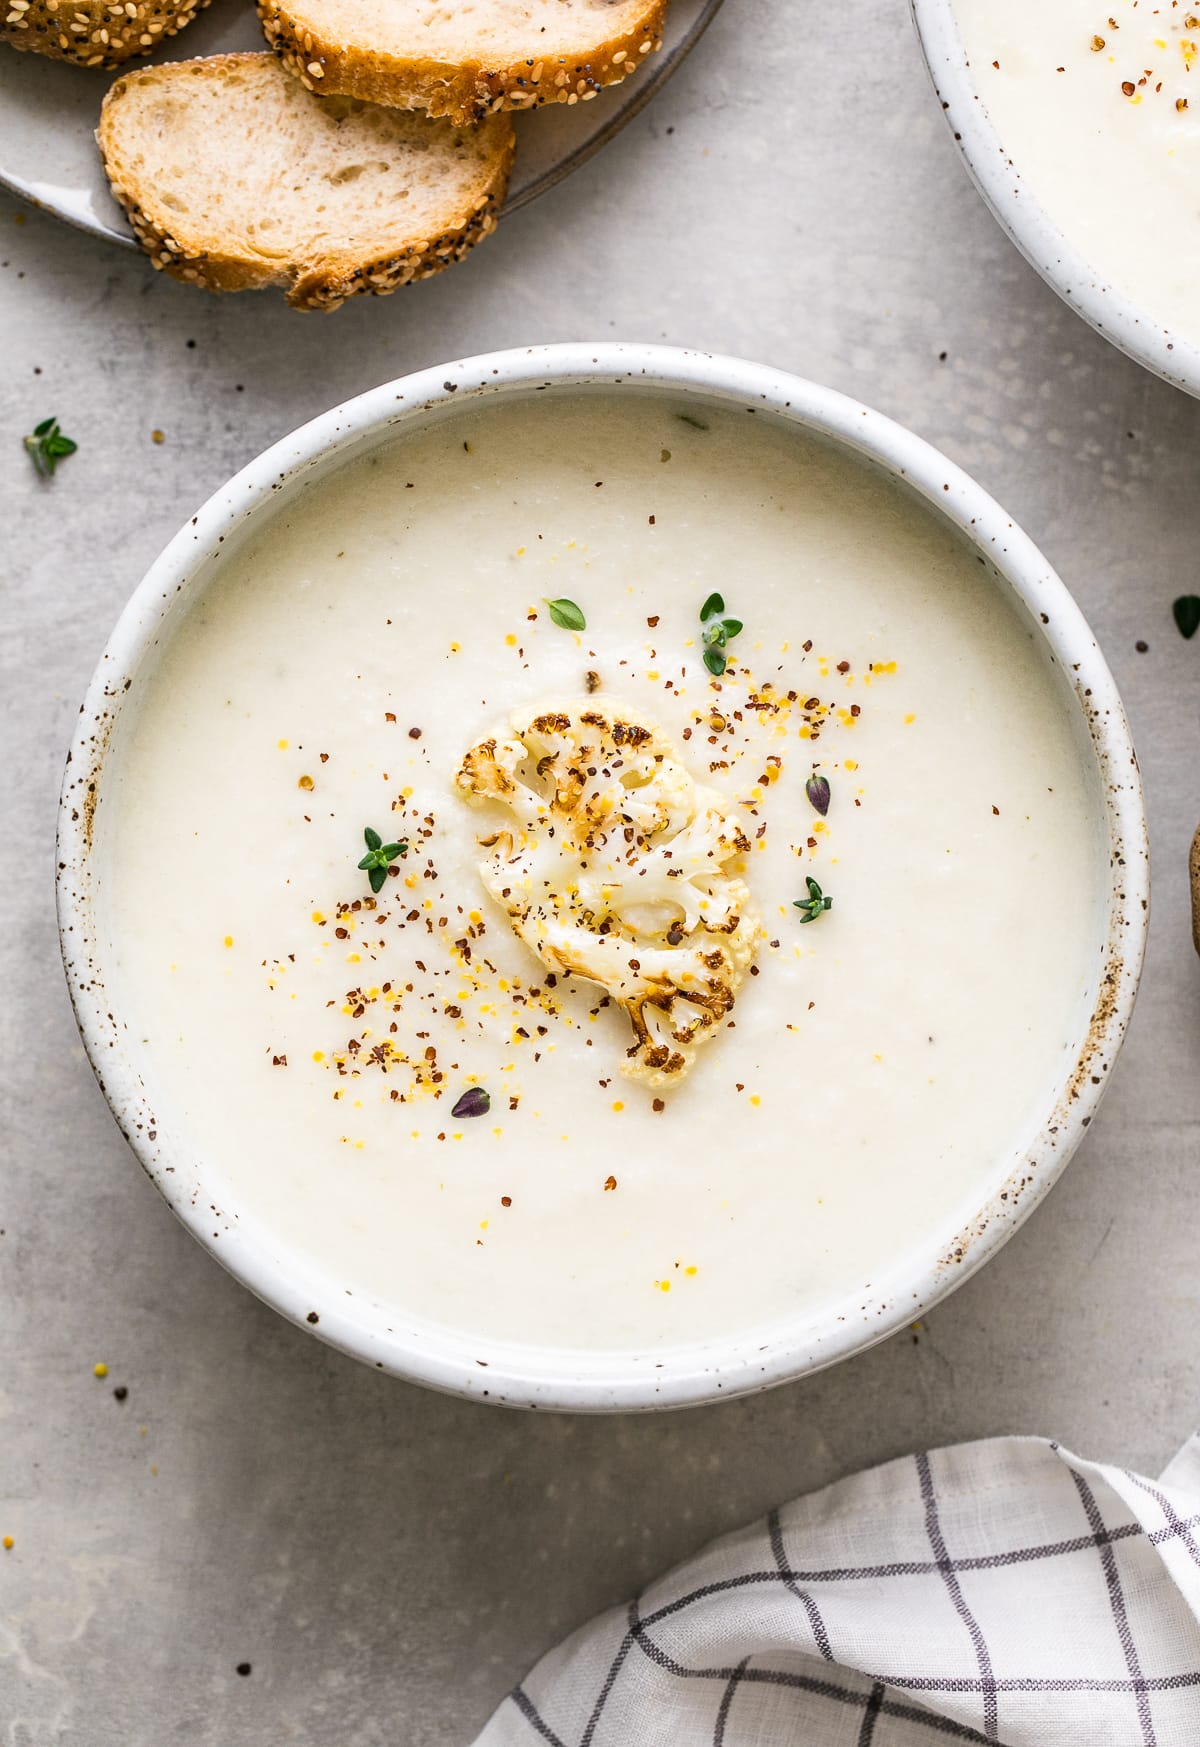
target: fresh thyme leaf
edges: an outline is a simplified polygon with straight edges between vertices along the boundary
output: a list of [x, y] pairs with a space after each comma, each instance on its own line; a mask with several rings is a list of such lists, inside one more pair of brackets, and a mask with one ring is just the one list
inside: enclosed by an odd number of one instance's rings
[[551, 620], [556, 626], [574, 631], [582, 631], [586, 629], [586, 619], [584, 613], [576, 603], [565, 597], [553, 600], [543, 597], [549, 609]]
[[824, 894], [818, 882], [809, 875], [805, 880], [809, 895], [807, 899], [793, 900], [793, 906], [801, 910], [802, 914], [800, 920], [802, 925], [812, 922], [832, 907], [832, 898]]
[[697, 430], [706, 431], [710, 428], [706, 422], [693, 414], [685, 412], [677, 412], [675, 416], [681, 422]]
[[1200, 627], [1200, 595], [1182, 595], [1173, 602], [1173, 614], [1178, 628], [1185, 639], [1191, 639]]
[[56, 418], [52, 417], [39, 421], [32, 433], [23, 439], [23, 444], [40, 476], [48, 478], [53, 477], [58, 461], [76, 452], [77, 444], [63, 433]]
[[368, 853], [357, 863], [359, 870], [367, 872], [372, 893], [378, 894], [386, 881], [388, 866], [399, 857], [407, 856], [409, 844], [403, 841], [384, 844], [379, 833], [368, 826], [363, 833]]
[[490, 1094], [481, 1086], [473, 1086], [463, 1093], [452, 1108], [451, 1116], [458, 1120], [486, 1115], [491, 1107]]
[[824, 818], [828, 813], [831, 797], [830, 785], [827, 778], [814, 771], [805, 784], [807, 798], [816, 812]]
[[725, 603], [721, 593], [713, 592], [706, 599], [700, 611], [700, 620], [703, 627], [702, 638], [704, 664], [710, 673], [718, 677], [726, 671], [727, 660], [724, 651], [726, 642], [744, 629], [742, 621], [731, 617], [725, 617]]

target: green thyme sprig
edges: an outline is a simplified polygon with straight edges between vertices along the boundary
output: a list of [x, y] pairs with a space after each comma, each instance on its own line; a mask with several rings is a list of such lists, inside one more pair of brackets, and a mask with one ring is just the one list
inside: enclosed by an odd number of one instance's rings
[[725, 650], [728, 640], [738, 635], [743, 629], [742, 621], [725, 616], [725, 604], [722, 596], [715, 592], [708, 596], [700, 611], [700, 620], [703, 627], [702, 638], [704, 664], [710, 673], [718, 677], [725, 672], [727, 661]]
[[580, 632], [586, 629], [586, 618], [581, 608], [574, 602], [567, 598], [551, 599], [544, 597], [551, 619], [556, 626], [573, 631]]
[[23, 439], [24, 447], [29, 454], [39, 475], [45, 478], [52, 477], [60, 460], [76, 452], [78, 444], [63, 433], [56, 418], [51, 417], [43, 420]]
[[802, 925], [813, 921], [832, 908], [832, 898], [822, 892], [822, 888], [815, 879], [810, 876], [805, 879], [809, 895], [807, 899], [794, 900], [792, 904], [802, 912], [800, 920]]
[[382, 888], [386, 880], [388, 867], [399, 857], [407, 856], [409, 846], [407, 842], [397, 842], [384, 844], [379, 833], [368, 826], [363, 832], [368, 853], [357, 863], [360, 870], [367, 871], [372, 892], [377, 894]]

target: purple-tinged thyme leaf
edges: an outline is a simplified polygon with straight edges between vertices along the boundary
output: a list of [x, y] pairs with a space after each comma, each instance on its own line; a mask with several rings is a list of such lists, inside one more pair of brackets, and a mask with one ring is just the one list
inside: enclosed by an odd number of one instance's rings
[[824, 818], [828, 813], [831, 797], [830, 784], [826, 778], [814, 771], [805, 784], [807, 798], [815, 811]]
[[485, 1115], [490, 1111], [491, 1101], [489, 1093], [481, 1086], [473, 1086], [463, 1093], [454, 1106], [451, 1113], [454, 1119], [466, 1119]]

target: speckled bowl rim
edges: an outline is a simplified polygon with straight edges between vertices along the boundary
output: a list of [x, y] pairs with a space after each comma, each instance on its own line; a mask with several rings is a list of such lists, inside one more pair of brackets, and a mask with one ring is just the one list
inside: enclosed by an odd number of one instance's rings
[[[99, 1085], [139, 1161], [187, 1228], [245, 1285], [298, 1326], [376, 1368], [437, 1389], [510, 1405], [577, 1411], [627, 1411], [681, 1406], [752, 1392], [799, 1376], [857, 1352], [924, 1313], [992, 1255], [1048, 1192], [1092, 1119], [1134, 1005], [1148, 921], [1148, 856], [1141, 786], [1129, 730], [1111, 674], [1080, 611], [1043, 556], [981, 487], [924, 441], [852, 399], [767, 367], [692, 351], [605, 342], [507, 351], [443, 365], [377, 388], [317, 418], [269, 449], [208, 500], [155, 561], [123, 612], [91, 681], [68, 759], [60, 808], [57, 894], [64, 964], [80, 1032]], [[483, 1333], [472, 1339], [426, 1325], [391, 1328], [382, 1309], [306, 1278], [298, 1257], [273, 1257], [261, 1237], [231, 1219], [216, 1242], [204, 1195], [189, 1195], [187, 1170], [174, 1170], [152, 1125], [151, 1106], [105, 991], [104, 951], [95, 916], [90, 839], [94, 810], [103, 803], [104, 757], [142, 657], [154, 648], [160, 627], [191, 579], [248, 519], [267, 513], [282, 485], [441, 408], [514, 392], [572, 392], [582, 385], [654, 390], [772, 414], [831, 440], [906, 482], [941, 518], [964, 532], [993, 576], [1013, 590], [1071, 685], [1090, 738], [1106, 800], [1110, 859], [1110, 913], [1097, 1001], [1080, 1055], [1059, 1086], [1034, 1147], [1017, 1158], [1014, 1144], [998, 1159], [992, 1195], [948, 1244], [943, 1237], [883, 1284], [788, 1324], [690, 1347], [628, 1355], [497, 1345]], [[194, 1186], [203, 1185], [203, 1161], [195, 1166]]]
[[945, 116], [975, 184], [998, 221], [1026, 259], [1056, 293], [1093, 328], [1138, 363], [1191, 395], [1200, 396], [1200, 346], [1174, 335], [1145, 309], [1106, 280], [1045, 213], [1008, 153], [973, 82], [969, 60], [958, 30], [953, 0], [909, 0], [924, 57]]

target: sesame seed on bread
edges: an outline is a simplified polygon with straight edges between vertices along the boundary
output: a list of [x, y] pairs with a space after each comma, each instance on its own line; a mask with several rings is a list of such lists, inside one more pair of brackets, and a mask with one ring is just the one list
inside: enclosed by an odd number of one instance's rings
[[419, 109], [460, 122], [475, 121], [503, 109], [528, 109], [551, 103], [574, 104], [594, 98], [600, 89], [630, 77], [660, 45], [667, 0], [466, 0], [454, 6], [443, 0], [257, 0], [267, 41], [285, 64], [311, 89], [349, 94], [400, 108]]
[[3, 16], [0, 38], [15, 48], [90, 67], [114, 68], [134, 58], [150, 55], [161, 43], [184, 28], [210, 0], [0, 0]]
[[508, 116], [495, 116], [476, 129], [343, 96], [317, 99], [265, 52], [222, 55], [132, 71], [117, 79], [105, 98], [97, 137], [109, 182], [156, 268], [216, 292], [281, 287], [294, 308], [330, 310], [354, 294], [381, 294], [450, 266], [494, 228], [512, 164], [514, 137]]

